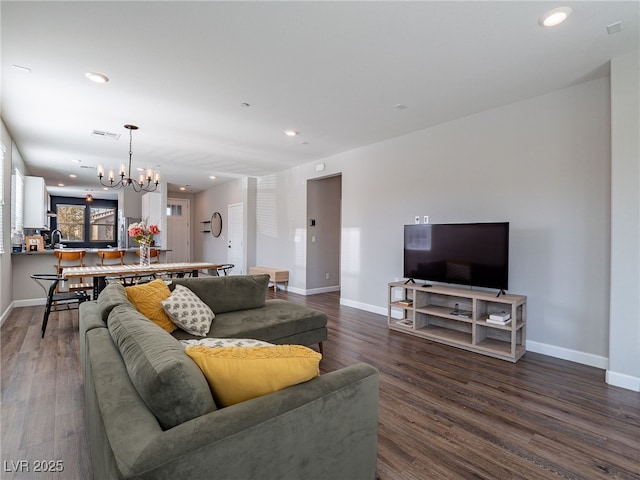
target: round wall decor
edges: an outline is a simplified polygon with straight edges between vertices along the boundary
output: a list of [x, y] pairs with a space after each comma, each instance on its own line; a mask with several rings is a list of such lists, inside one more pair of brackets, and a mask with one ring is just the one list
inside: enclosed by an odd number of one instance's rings
[[219, 237], [222, 231], [222, 218], [220, 213], [216, 211], [212, 214], [211, 219], [211, 233], [215, 238]]

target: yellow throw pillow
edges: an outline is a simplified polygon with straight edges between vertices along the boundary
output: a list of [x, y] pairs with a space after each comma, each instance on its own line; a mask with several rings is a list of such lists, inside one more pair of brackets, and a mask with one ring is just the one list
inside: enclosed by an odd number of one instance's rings
[[200, 346], [187, 347], [185, 351], [201, 369], [211, 388], [218, 406], [228, 406], [277, 391], [287, 387], [313, 379], [319, 375], [319, 362], [322, 356], [310, 348], [298, 345], [276, 345], [274, 346], [240, 347], [223, 347], [215, 348]]
[[125, 288], [129, 301], [134, 305], [136, 309], [146, 317], [169, 333], [173, 332], [177, 327], [166, 314], [162, 306], [161, 301], [169, 297], [171, 293], [167, 285], [162, 280], [158, 279], [145, 284], [131, 286]]

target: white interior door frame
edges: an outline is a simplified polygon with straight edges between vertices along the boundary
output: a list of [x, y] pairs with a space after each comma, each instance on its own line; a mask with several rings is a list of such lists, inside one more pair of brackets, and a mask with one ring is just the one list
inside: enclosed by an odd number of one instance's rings
[[227, 251], [227, 262], [236, 265], [231, 273], [238, 274], [245, 274], [247, 270], [246, 267], [246, 260], [244, 236], [244, 205], [240, 203], [228, 205], [228, 212], [227, 216], [228, 220]]
[[167, 248], [169, 250], [166, 255], [167, 262], [180, 262], [191, 261], [191, 237], [190, 200], [181, 198], [167, 198]]

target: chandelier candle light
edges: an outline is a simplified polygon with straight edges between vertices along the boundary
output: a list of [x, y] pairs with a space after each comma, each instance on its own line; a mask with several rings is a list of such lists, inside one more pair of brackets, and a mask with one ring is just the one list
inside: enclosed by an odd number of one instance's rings
[[140, 256], [140, 266], [146, 267], [150, 265], [150, 247], [153, 240], [153, 236], [159, 234], [160, 230], [158, 226], [153, 224], [148, 226], [143, 222], [131, 224], [128, 229], [128, 235], [133, 238], [139, 246]]
[[101, 184], [106, 187], [113, 188], [121, 188], [131, 186], [137, 192], [143, 191], [148, 192], [156, 190], [160, 181], [160, 173], [150, 168], [146, 169], [146, 173], [140, 173], [138, 180], [134, 180], [131, 176], [132, 150], [132, 131], [138, 129], [138, 126], [128, 124], [123, 127], [128, 129], [130, 133], [128, 170], [125, 170], [125, 162], [121, 163], [118, 175], [121, 178], [116, 182], [113, 170], [109, 170], [108, 179], [108, 183], [103, 183], [104, 172], [104, 168], [102, 164], [98, 164], [98, 176]]

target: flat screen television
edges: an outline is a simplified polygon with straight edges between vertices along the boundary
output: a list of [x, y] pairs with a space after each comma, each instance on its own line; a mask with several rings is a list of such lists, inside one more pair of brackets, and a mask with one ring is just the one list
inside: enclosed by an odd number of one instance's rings
[[502, 291], [508, 289], [509, 237], [509, 222], [492, 223], [424, 224], [404, 225], [404, 278], [498, 289]]

